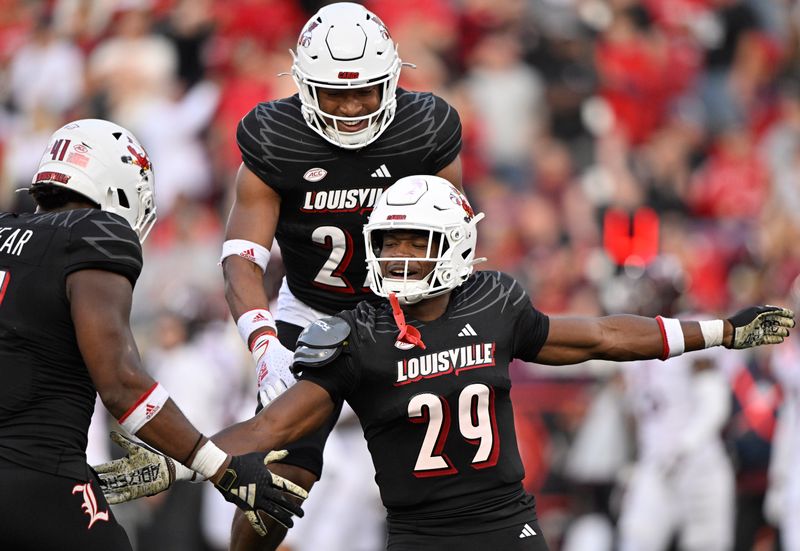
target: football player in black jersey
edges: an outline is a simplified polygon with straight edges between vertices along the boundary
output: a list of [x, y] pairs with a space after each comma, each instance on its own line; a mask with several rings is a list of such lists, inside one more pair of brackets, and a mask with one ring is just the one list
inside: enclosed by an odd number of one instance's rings
[[782, 342], [795, 322], [792, 311], [768, 305], [748, 308], [727, 319], [700, 322], [626, 315], [599, 317], [551, 318], [536, 310], [519, 282], [500, 272], [473, 272], [478, 219], [464, 195], [445, 180], [430, 175], [403, 178], [383, 194], [364, 229], [373, 291], [384, 299], [380, 303], [362, 302], [354, 309], [312, 322], [299, 337], [293, 365], [301, 380], [252, 419], [220, 432], [212, 440], [231, 453], [256, 445], [261, 449], [279, 448], [321, 427], [339, 402], [345, 399], [357, 414], [367, 439], [389, 524], [388, 549], [392, 551], [546, 550], [547, 546], [537, 522], [534, 499], [522, 489], [523, 470], [514, 429], [508, 366], [513, 357], [548, 365], [576, 364], [594, 358], [618, 361], [669, 357], [718, 345], [739, 349]]
[[[319, 317], [347, 309], [372, 296], [367, 279], [362, 227], [384, 189], [401, 177], [422, 172], [442, 176], [461, 189], [461, 127], [457, 111], [432, 93], [410, 92], [397, 88], [402, 63], [388, 30], [377, 16], [358, 4], [345, 2], [325, 6], [302, 27], [290, 71], [299, 91], [294, 96], [257, 105], [241, 121], [236, 134], [243, 161], [237, 176], [235, 201], [229, 217], [222, 257], [227, 300], [242, 337], [254, 356], [259, 393], [259, 408], [295, 382], [289, 368], [296, 339], [302, 329]], [[274, 471], [308, 488], [321, 476], [323, 445], [338, 416], [338, 410], [319, 434], [292, 447], [284, 465], [273, 465]], [[279, 244], [286, 275], [277, 299], [277, 310], [273, 320], [263, 280], [274, 239]], [[234, 549], [240, 538], [248, 538], [248, 524], [234, 530]], [[272, 532], [275, 546], [283, 537], [276, 531]], [[262, 539], [261, 548], [271, 548]]]
[[[263, 525], [253, 510], [261, 509], [284, 522], [299, 510], [280, 491], [289, 487], [301, 498], [305, 492], [265, 470], [266, 453], [229, 457], [189, 423], [163, 387], [145, 373], [129, 325], [132, 291], [142, 268], [141, 243], [157, 218], [153, 197], [153, 171], [144, 149], [126, 129], [103, 120], [80, 120], [67, 124], [53, 134], [29, 189], [38, 206], [35, 214], [0, 214], [0, 369], [3, 381], [0, 390], [0, 548], [6, 550], [123, 550], [132, 548], [104, 498], [95, 473], [86, 464], [85, 449], [96, 393], [125, 429], [212, 480], [227, 500], [247, 509], [256, 526], [263, 531]], [[140, 480], [157, 474], [166, 463], [128, 474]], [[253, 492], [242, 496], [238, 487], [254, 483]], [[172, 468], [187, 469], [172, 462]]]

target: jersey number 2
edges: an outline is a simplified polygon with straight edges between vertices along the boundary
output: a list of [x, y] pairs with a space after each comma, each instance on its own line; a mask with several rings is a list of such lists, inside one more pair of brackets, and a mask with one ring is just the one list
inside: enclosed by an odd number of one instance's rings
[[[482, 383], [473, 383], [461, 390], [458, 401], [458, 428], [463, 438], [478, 447], [469, 466], [476, 470], [493, 466], [497, 463], [499, 452], [499, 445], [494, 407], [494, 394], [492, 388]], [[410, 422], [419, 423], [428, 423], [425, 436], [414, 469], [414, 476], [419, 478], [454, 474], [458, 472], [450, 459], [444, 451], [444, 447], [451, 424], [450, 406], [446, 399], [435, 394], [425, 393], [414, 396], [408, 404], [408, 414]]]
[[[313, 281], [316, 286], [325, 288], [334, 292], [354, 294], [355, 290], [349, 280], [343, 275], [348, 267], [353, 255], [353, 239], [349, 232], [335, 226], [319, 226], [312, 232], [312, 240], [323, 247], [330, 248], [330, 254], [324, 265], [319, 271]], [[368, 281], [364, 281], [363, 288], [369, 288]]]

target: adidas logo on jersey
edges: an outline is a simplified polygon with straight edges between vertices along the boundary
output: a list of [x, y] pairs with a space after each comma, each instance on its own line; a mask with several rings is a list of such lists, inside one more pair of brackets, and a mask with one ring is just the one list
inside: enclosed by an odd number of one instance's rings
[[457, 375], [463, 371], [480, 368], [494, 366], [495, 362], [494, 354], [495, 348], [495, 343], [477, 343], [461, 347], [407, 359], [397, 362], [397, 377], [395, 386], [401, 386], [428, 378], [437, 377], [449, 373]]
[[464, 327], [458, 334], [459, 337], [477, 336], [477, 334], [469, 323], [467, 323]]
[[524, 538], [534, 536], [538, 534], [526, 523], [523, 528], [522, 532], [520, 533], [519, 538]]
[[371, 177], [376, 178], [387, 178], [391, 177], [391, 175], [387, 168], [385, 164], [383, 164], [371, 174]]

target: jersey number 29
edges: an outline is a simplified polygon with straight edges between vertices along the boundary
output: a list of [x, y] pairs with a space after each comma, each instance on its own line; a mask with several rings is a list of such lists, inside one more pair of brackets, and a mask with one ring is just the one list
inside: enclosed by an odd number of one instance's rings
[[[414, 476], [419, 478], [426, 477], [450, 475], [458, 472], [444, 449], [451, 423], [450, 406], [446, 399], [435, 394], [426, 393], [416, 395], [409, 401], [408, 408], [409, 421], [416, 423], [428, 423], [425, 436], [414, 469]], [[467, 386], [461, 391], [458, 400], [458, 429], [465, 440], [477, 447], [470, 466], [476, 470], [493, 466], [497, 463], [499, 453], [493, 389], [485, 384], [475, 383]]]

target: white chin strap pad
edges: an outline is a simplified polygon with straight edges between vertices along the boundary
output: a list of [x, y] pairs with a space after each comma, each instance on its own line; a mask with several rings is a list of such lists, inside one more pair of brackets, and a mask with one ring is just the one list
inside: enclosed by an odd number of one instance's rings
[[422, 300], [430, 286], [428, 280], [430, 276], [422, 280], [414, 280], [390, 278], [384, 277], [382, 283], [384, 293], [387, 297], [393, 293], [397, 296], [399, 303], [404, 305], [409, 304], [414, 304]]

